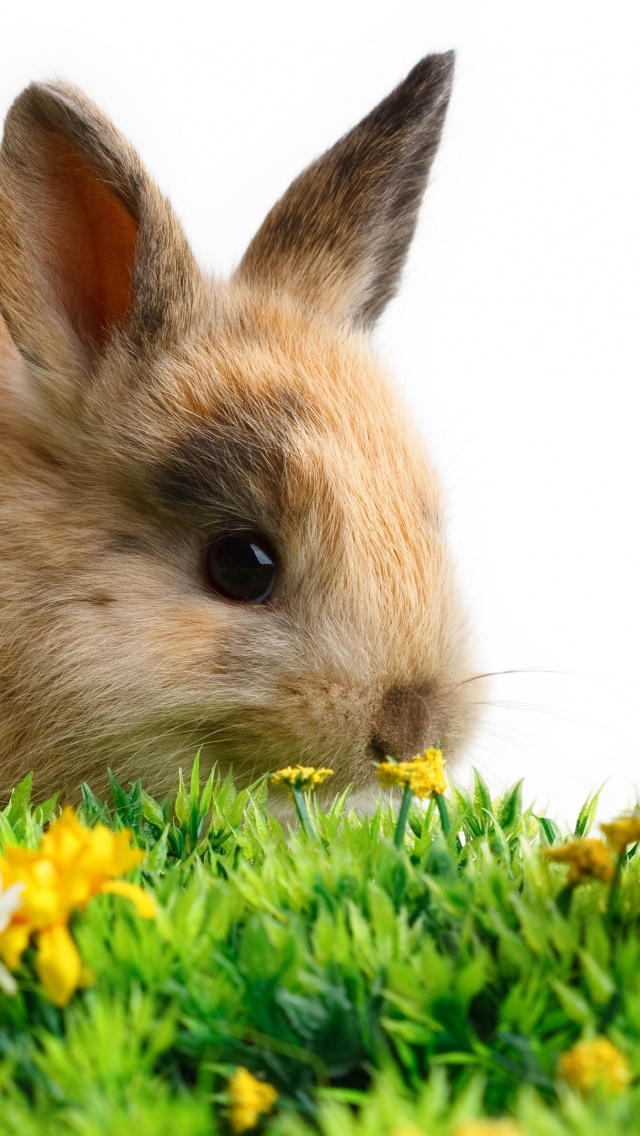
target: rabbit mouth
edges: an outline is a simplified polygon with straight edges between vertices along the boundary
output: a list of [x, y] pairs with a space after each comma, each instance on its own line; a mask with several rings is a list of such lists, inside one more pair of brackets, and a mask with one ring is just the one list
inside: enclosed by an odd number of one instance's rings
[[[107, 765], [124, 785], [140, 778], [145, 789], [155, 795], [175, 792], [178, 772], [190, 770], [195, 757], [199, 754], [201, 775], [206, 776], [215, 765], [222, 777], [231, 771], [238, 786], [243, 787], [252, 784], [268, 772], [287, 765], [298, 764], [329, 766], [335, 771], [331, 781], [321, 792], [321, 797], [331, 796], [353, 783], [361, 789], [375, 784], [375, 766], [372, 754], [361, 732], [349, 739], [335, 722], [312, 741], [312, 723], [305, 730], [299, 721], [287, 729], [280, 711], [275, 706], [268, 715], [255, 709], [208, 719], [201, 717], [187, 718], [177, 725], [175, 718], [113, 740], [92, 757], [90, 771], [76, 767], [78, 780], [87, 780], [96, 793], [107, 787]], [[77, 796], [76, 786], [69, 786], [72, 796]]]

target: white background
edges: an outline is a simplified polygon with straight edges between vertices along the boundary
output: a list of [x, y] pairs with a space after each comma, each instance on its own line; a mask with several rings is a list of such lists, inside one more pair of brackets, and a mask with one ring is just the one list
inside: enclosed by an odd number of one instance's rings
[[456, 47], [459, 59], [451, 110], [401, 291], [375, 335], [418, 419], [448, 489], [451, 539], [474, 624], [482, 670], [520, 670], [494, 679], [484, 730], [469, 755], [496, 787], [526, 775], [526, 796], [570, 819], [588, 791], [609, 776], [600, 815], [624, 805], [640, 777], [640, 445], [640, 334], [640, 8], [634, 0], [322, 0], [182, 0], [174, 2], [3, 1], [0, 22], [0, 112], [31, 78], [67, 77], [87, 89], [132, 141], [178, 211], [202, 263], [222, 273], [235, 264], [266, 211], [300, 169], [370, 110], [425, 53]]

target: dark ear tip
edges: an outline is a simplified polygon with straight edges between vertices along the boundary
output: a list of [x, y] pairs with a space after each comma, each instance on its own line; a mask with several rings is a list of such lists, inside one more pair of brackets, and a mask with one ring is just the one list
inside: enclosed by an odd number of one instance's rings
[[450, 50], [444, 53], [427, 55], [413, 69], [407, 77], [407, 81], [415, 80], [423, 87], [434, 91], [440, 89], [444, 94], [450, 91], [454, 75], [456, 54], [454, 50]]
[[132, 152], [126, 141], [122, 139], [99, 107], [77, 86], [59, 78], [48, 81], [35, 81], [25, 87], [12, 104], [7, 115], [5, 127], [7, 143], [16, 133], [25, 139], [29, 130], [35, 125], [62, 131], [87, 148], [91, 139], [100, 140], [99, 148], [126, 150], [131, 158]]
[[95, 104], [74, 84], [57, 80], [31, 82], [15, 99], [7, 115], [0, 151], [3, 162], [21, 169], [38, 162], [42, 144], [47, 138], [62, 137], [81, 154], [85, 163], [92, 165], [97, 176], [105, 181], [135, 219], [139, 220], [139, 200], [141, 181], [146, 180], [137, 155]]
[[34, 81], [29, 84], [18, 94], [13, 103], [11, 109], [16, 108], [31, 110], [47, 106], [54, 100], [58, 99], [64, 90], [64, 85], [54, 82], [46, 82]]
[[[454, 49], [450, 49], [444, 53], [440, 53], [439, 57], [443, 64], [452, 70], [455, 66], [456, 52]], [[434, 57], [438, 59], [438, 56]]]
[[86, 116], [87, 101], [80, 90], [72, 85], [59, 81], [33, 82], [23, 89], [10, 107], [6, 120], [6, 127], [10, 132], [14, 123], [40, 123], [47, 126], [61, 126], [72, 116]]
[[452, 69], [455, 63], [456, 53], [455, 49], [451, 49], [440, 53], [433, 53], [423, 57], [422, 63], [430, 62], [435, 66], [440, 66], [445, 69]]
[[456, 51], [452, 49], [439, 55], [440, 65], [445, 75], [451, 80], [453, 79], [456, 61]]

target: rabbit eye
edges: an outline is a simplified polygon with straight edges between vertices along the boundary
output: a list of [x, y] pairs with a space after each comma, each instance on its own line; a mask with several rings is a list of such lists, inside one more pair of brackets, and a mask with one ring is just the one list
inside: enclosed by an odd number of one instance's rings
[[275, 552], [266, 538], [261, 535], [243, 534], [228, 534], [220, 537], [209, 547], [206, 557], [206, 567], [209, 580], [215, 591], [229, 599], [260, 604], [268, 598], [275, 584], [278, 568]]

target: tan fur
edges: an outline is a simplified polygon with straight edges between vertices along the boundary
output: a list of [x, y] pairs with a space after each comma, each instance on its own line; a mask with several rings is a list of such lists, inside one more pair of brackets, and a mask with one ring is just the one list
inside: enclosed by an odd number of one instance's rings
[[[83, 95], [69, 87], [29, 87], [9, 113], [0, 163], [0, 307], [19, 353], [0, 324], [0, 793], [33, 767], [38, 791], [74, 794], [81, 778], [102, 789], [108, 764], [123, 781], [138, 775], [152, 792], [173, 787], [178, 764], [189, 765], [200, 744], [207, 764], [217, 759], [246, 778], [290, 761], [330, 764], [336, 771], [333, 787], [370, 785], [374, 758], [391, 749], [401, 758], [440, 738], [449, 757], [459, 751], [473, 723], [466, 635], [444, 537], [439, 483], [362, 330], [395, 285], [404, 249], [371, 249], [362, 234], [375, 223], [373, 200], [357, 239], [359, 261], [341, 223], [345, 252], [338, 272], [305, 237], [299, 242], [300, 271], [314, 291], [300, 287], [290, 247], [281, 279], [277, 271], [277, 226], [256, 241], [231, 283], [214, 282], [200, 274], [173, 213], [124, 140]], [[235, 604], [212, 593], [202, 574], [203, 550], [235, 516], [271, 536], [282, 565], [274, 595], [265, 605]], [[367, 266], [385, 265], [380, 293]], [[326, 231], [332, 210], [323, 192]], [[366, 277], [366, 305], [356, 282]]]

